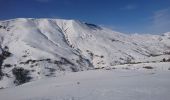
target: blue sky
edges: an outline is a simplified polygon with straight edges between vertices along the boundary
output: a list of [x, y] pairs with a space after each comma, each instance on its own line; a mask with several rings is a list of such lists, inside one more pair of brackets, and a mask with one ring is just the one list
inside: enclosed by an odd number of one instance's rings
[[0, 0], [0, 20], [15, 18], [25, 17], [30, 18], [56, 18], [71, 19], [75, 19], [100, 25], [108, 27], [113, 29], [114, 30], [127, 33], [146, 33], [159, 34], [165, 32], [170, 31], [170, 0]]

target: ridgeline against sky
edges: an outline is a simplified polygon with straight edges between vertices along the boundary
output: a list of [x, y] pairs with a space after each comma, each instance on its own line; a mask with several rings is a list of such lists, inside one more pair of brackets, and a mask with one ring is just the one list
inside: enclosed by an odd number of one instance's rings
[[145, 33], [158, 34], [170, 31], [170, 19], [169, 21], [170, 15], [170, 0], [0, 0], [0, 20], [2, 20], [14, 18], [19, 18], [23, 17], [28, 18], [56, 18], [71, 19], [75, 19], [92, 23], [105, 26], [113, 29], [114, 30], [127, 33]]

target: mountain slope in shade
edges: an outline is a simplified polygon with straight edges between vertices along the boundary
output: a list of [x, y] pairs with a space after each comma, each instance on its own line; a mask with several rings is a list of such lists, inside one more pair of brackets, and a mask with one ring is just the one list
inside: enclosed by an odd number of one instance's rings
[[[1, 62], [2, 62], [0, 70], [1, 80], [0, 87], [7, 87], [15, 85], [14, 83], [15, 77], [13, 73], [12, 69], [20, 67], [25, 69], [29, 71], [29, 74], [33, 81], [35, 80], [51, 76], [55, 76], [61, 73], [66, 71], [70, 72], [74, 72], [92, 69], [97, 68], [106, 68], [117, 65], [131, 63], [139, 63], [149, 61], [147, 60], [154, 57], [163, 56], [157, 61], [161, 61], [164, 56], [170, 54], [170, 39], [168, 33], [161, 36], [157, 35], [128, 35], [121, 33], [113, 31], [109, 29], [92, 24], [82, 22], [74, 20], [52, 19], [43, 19], [23, 18], [15, 19], [0, 21], [0, 36], [1, 58]], [[8, 56], [4, 55], [4, 52], [8, 52], [11, 54]], [[154, 59], [149, 60], [153, 61]]]

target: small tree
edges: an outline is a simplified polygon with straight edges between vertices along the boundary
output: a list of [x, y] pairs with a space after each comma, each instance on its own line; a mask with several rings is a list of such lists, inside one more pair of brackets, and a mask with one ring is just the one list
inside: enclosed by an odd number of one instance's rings
[[13, 82], [17, 85], [20, 85], [24, 83], [28, 82], [32, 79], [31, 78], [29, 75], [29, 70], [27, 70], [23, 68], [19, 67], [20, 68], [14, 68], [12, 71], [12, 72], [15, 77], [15, 81]]
[[0, 80], [1, 80], [3, 76], [2, 67], [3, 62], [4, 58], [1, 54], [0, 56]]
[[0, 49], [2, 53], [0, 55], [0, 81], [4, 75], [4, 74], [2, 70], [2, 66], [3, 62], [6, 58], [11, 56], [11, 52], [10, 54], [9, 49], [6, 45], [3, 49], [0, 44]]
[[166, 62], [166, 60], [167, 59], [163, 58], [163, 62]]

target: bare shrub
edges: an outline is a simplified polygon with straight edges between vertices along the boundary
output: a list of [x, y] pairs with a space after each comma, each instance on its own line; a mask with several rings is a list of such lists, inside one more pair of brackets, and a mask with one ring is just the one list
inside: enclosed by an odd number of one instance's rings
[[149, 66], [145, 66], [142, 68], [149, 69], [153, 69], [153, 67]]

